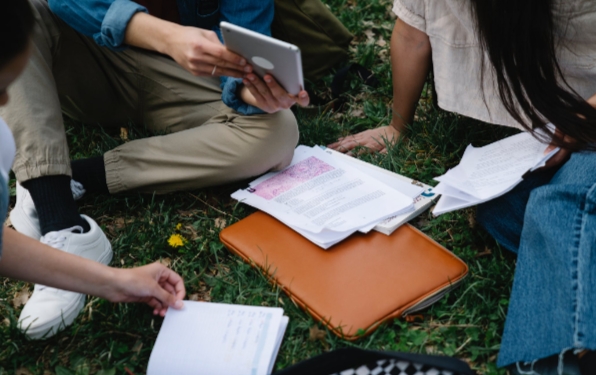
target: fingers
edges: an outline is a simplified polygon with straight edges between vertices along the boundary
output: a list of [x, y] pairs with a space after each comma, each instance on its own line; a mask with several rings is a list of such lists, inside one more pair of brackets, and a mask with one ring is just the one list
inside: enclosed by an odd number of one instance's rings
[[198, 76], [211, 76], [209, 75], [218, 76], [226, 76], [230, 77], [241, 78], [245, 76], [245, 72], [234, 69], [228, 68], [213, 64], [201, 63], [190, 64], [190, 70], [193, 75]]
[[248, 74], [243, 81], [244, 84], [253, 95], [258, 104], [257, 106], [268, 113], [272, 113], [284, 109], [288, 109], [297, 103], [302, 106], [305, 106], [309, 104], [310, 99], [306, 91], [301, 91], [297, 96], [291, 95], [270, 75], [265, 75], [262, 80], [254, 74]]

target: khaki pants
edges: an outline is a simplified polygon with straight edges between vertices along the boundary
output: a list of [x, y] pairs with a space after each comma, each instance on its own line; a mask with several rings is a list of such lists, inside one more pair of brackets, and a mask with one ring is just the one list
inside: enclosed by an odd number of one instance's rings
[[289, 109], [273, 114], [246, 116], [239, 114], [222, 103], [218, 78], [194, 77], [169, 58], [142, 50], [132, 49], [116, 52], [96, 45], [94, 41], [76, 32], [52, 14], [45, 0], [32, 0], [37, 19], [32, 58], [24, 73], [9, 90], [10, 102], [0, 113], [11, 127], [17, 143], [17, 153], [13, 169], [19, 182], [46, 175], [71, 174], [68, 147], [61, 113], [79, 121], [119, 127], [135, 124], [159, 135], [126, 143], [106, 153], [104, 157], [108, 187], [111, 193], [133, 190], [161, 193], [223, 184], [283, 168], [290, 163], [298, 138], [297, 122]]

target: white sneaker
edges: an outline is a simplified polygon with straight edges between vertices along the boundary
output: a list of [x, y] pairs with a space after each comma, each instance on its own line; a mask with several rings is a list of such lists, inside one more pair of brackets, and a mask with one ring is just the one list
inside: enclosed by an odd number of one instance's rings
[[[29, 191], [17, 182], [16, 187], [16, 205], [10, 213], [10, 221], [14, 228], [19, 232], [29, 237], [39, 240], [42, 236], [38, 216], [35, 205]], [[76, 181], [71, 180], [71, 191], [75, 200], [82, 198], [85, 193], [83, 185]]]
[[[46, 338], [52, 336], [72, 323], [84, 306], [85, 295], [40, 285], [36, 285], [33, 293], [23, 309], [19, 318], [19, 326], [29, 338], [34, 339]], [[50, 232], [41, 238], [41, 242], [60, 250], [108, 265], [112, 258], [112, 251], [110, 242], [94, 220], [84, 215], [80, 215], [89, 223], [91, 230], [86, 233], [81, 233], [83, 229], [79, 226], [55, 232]]]

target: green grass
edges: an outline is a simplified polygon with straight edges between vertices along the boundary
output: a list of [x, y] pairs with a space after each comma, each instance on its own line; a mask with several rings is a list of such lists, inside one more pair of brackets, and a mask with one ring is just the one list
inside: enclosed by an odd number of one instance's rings
[[[461, 286], [410, 322], [399, 319], [383, 325], [371, 335], [354, 343], [346, 342], [327, 332], [323, 340], [309, 340], [310, 327], [324, 328], [296, 306], [278, 289], [270, 285], [261, 274], [228, 252], [218, 240], [219, 230], [254, 212], [250, 208], [240, 205], [229, 197], [242, 183], [220, 188], [159, 196], [132, 194], [109, 196], [88, 195], [80, 203], [82, 212], [96, 219], [110, 238], [114, 249], [113, 266], [132, 267], [162, 259], [185, 278], [188, 295], [195, 298], [221, 302], [283, 307], [291, 320], [276, 365], [280, 369], [329, 350], [351, 346], [372, 349], [445, 354], [463, 359], [482, 374], [505, 374], [495, 364], [509, 298], [515, 259], [499, 247], [475, 222], [473, 208], [433, 218], [428, 211], [412, 221], [414, 225], [462, 258], [470, 267], [469, 276]], [[26, 340], [15, 326], [21, 308], [12, 306], [16, 294], [31, 285], [0, 278], [0, 374], [105, 374], [144, 373], [162, 319], [153, 317], [148, 307], [134, 304], [113, 304], [97, 298], [88, 298], [85, 309], [73, 325], [53, 338], [40, 342]], [[331, 8], [356, 36], [352, 49], [352, 58], [375, 72], [381, 84], [375, 88], [364, 86], [358, 78], [351, 77], [345, 97], [347, 101], [341, 112], [315, 115], [298, 110], [302, 145], [328, 144], [340, 136], [389, 123], [391, 101], [391, 78], [387, 47], [373, 42], [381, 37], [388, 43], [394, 20], [390, 13], [391, 0], [358, 2], [351, 0], [326, 0]], [[429, 96], [425, 91], [414, 123], [409, 128], [407, 138], [391, 148], [387, 155], [362, 155], [365, 160], [424, 182], [434, 184], [432, 179], [457, 164], [467, 144], [483, 145], [511, 134], [511, 130], [487, 125], [433, 108]], [[67, 124], [72, 156], [78, 158], [100, 154], [122, 142], [118, 133], [91, 125]], [[168, 246], [167, 239], [174, 233], [180, 233], [189, 240], [185, 246], [175, 249]], [[329, 76], [317, 88], [317, 92], [326, 94], [330, 80]], [[129, 138], [142, 137], [144, 132], [129, 127]], [[349, 116], [355, 111], [362, 111], [363, 117]], [[372, 43], [368, 41], [371, 32], [375, 35]]]

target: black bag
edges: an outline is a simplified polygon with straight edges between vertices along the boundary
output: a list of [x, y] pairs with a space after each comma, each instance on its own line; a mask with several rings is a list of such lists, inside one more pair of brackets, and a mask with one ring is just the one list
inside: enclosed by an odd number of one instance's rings
[[405, 353], [362, 350], [357, 348], [346, 348], [323, 354], [274, 373], [276, 375], [337, 375], [341, 374], [350, 375], [362, 374], [379, 375], [411, 375], [415, 374], [442, 375], [477, 375], [465, 362], [455, 358]]

